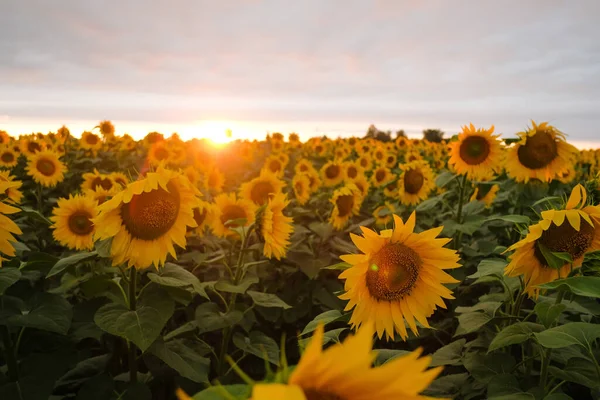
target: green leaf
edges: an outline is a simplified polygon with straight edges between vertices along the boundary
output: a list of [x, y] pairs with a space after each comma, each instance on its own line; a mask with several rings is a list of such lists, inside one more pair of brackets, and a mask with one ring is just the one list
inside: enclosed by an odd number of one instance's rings
[[16, 268], [0, 268], [0, 295], [3, 295], [6, 290], [20, 279], [21, 275], [21, 271]]
[[28, 207], [20, 207], [22, 211], [22, 213], [18, 215], [24, 215], [29, 218], [35, 221], [44, 223], [45, 224], [49, 226], [53, 223], [38, 211]]
[[478, 215], [467, 215], [461, 224], [456, 224], [454, 228], [458, 231], [468, 235], [471, 235], [477, 231], [482, 225], [485, 221], [485, 217]]
[[324, 267], [323, 268], [323, 269], [334, 270], [345, 270], [351, 267], [351, 265], [345, 262], [342, 262], [338, 263]]
[[195, 314], [195, 318], [200, 334], [203, 333], [218, 330], [232, 326], [243, 320], [243, 313], [238, 310], [233, 310], [228, 313], [222, 314], [219, 310], [218, 304], [212, 303], [203, 303], [196, 308]]
[[308, 226], [309, 229], [317, 234], [323, 241], [327, 240], [331, 236], [333, 232], [333, 228], [332, 225], [326, 222], [311, 222]]
[[563, 393], [553, 393], [543, 398], [543, 400], [573, 400], [573, 398]]
[[486, 276], [494, 275], [501, 278], [503, 276], [504, 270], [508, 263], [505, 259], [491, 258], [489, 259], [485, 259], [480, 262], [477, 268], [477, 272], [474, 273], [468, 276], [468, 278], [480, 278]]
[[250, 386], [242, 384], [234, 384], [232, 385], [214, 386], [206, 389], [196, 394], [191, 398], [194, 400], [221, 400], [244, 399], [248, 398], [250, 396], [252, 389]]
[[488, 399], [491, 400], [524, 400], [535, 399], [534, 394], [523, 392], [519, 386], [518, 380], [514, 375], [506, 374], [500, 374], [492, 377], [488, 385], [487, 390]]
[[564, 304], [558, 304], [547, 302], [542, 302], [535, 305], [534, 310], [540, 321], [546, 328], [550, 328], [563, 311], [568, 307]]
[[218, 280], [214, 286], [214, 289], [223, 292], [243, 294], [246, 292], [251, 285], [260, 282], [257, 276], [250, 275], [246, 275], [242, 281], [238, 285], [234, 285], [233, 282], [226, 280]]
[[172, 331], [166, 334], [163, 338], [166, 341], [173, 339], [178, 336], [182, 335], [195, 331], [197, 328], [197, 324], [195, 320], [187, 322], [186, 323], [178, 327]]
[[111, 250], [113, 238], [112, 237], [110, 238], [95, 242], [94, 246], [95, 250], [99, 257], [104, 258], [110, 258], [111, 256]]
[[540, 241], [536, 241], [536, 244], [541, 252], [547, 263], [549, 267], [556, 269], [560, 269], [566, 264], [572, 263], [572, 259], [569, 253], [563, 252], [552, 252], [544, 245]]
[[258, 331], [251, 331], [247, 337], [239, 332], [234, 335], [233, 340], [235, 346], [244, 351], [279, 366], [280, 356], [279, 348], [275, 340]]
[[210, 360], [200, 354], [196, 353], [194, 349], [186, 345], [185, 341], [181, 339], [176, 339], [166, 342], [160, 340], [156, 340], [149, 349], [148, 351], [162, 360], [170, 367], [177, 371], [182, 376], [195, 382], [199, 383], [208, 382], [208, 375], [210, 368]]
[[462, 335], [477, 331], [486, 324], [493, 319], [493, 316], [487, 313], [481, 312], [470, 312], [458, 316], [459, 325], [456, 331], [454, 336]]
[[479, 201], [471, 201], [463, 206], [463, 210], [462, 211], [464, 216], [471, 215], [476, 215], [481, 213], [486, 209], [486, 205], [483, 202]]
[[488, 353], [501, 348], [514, 344], [518, 344], [526, 341], [532, 337], [534, 333], [544, 331], [544, 326], [535, 323], [527, 322], [518, 322], [505, 328], [498, 333], [496, 335], [490, 344], [488, 351]]
[[433, 209], [439, 204], [443, 197], [441, 196], [437, 196], [430, 198], [422, 202], [416, 207], [416, 211], [419, 212], [423, 212], [428, 211]]
[[29, 311], [22, 314], [12, 315], [7, 318], [3, 323], [9, 326], [16, 326], [34, 328], [66, 335], [70, 327], [72, 318], [72, 307], [70, 303], [61, 296], [43, 292], [41, 293], [36, 293], [29, 302], [31, 305]]
[[342, 317], [341, 311], [336, 310], [330, 310], [317, 315], [314, 319], [308, 323], [300, 335], [304, 335], [312, 332], [318, 328], [319, 324], [325, 325], [338, 319]]
[[574, 294], [587, 297], [600, 298], [600, 277], [590, 276], [579, 276], [575, 277], [571, 277], [564, 279], [560, 279], [555, 281], [540, 285], [537, 287], [544, 289], [567, 290]]
[[522, 215], [498, 215], [487, 218], [486, 222], [492, 221], [495, 220], [499, 220], [516, 224], [529, 224], [530, 222], [530, 218], [526, 216]]
[[452, 395], [458, 393], [465, 384], [469, 378], [469, 373], [460, 373], [456, 374], [447, 375], [439, 377], [433, 381], [423, 393], [423, 395], [441, 397], [441, 396], [448, 397], [453, 397]]
[[97, 254], [94, 250], [94, 252], [79, 252], [67, 257], [59, 259], [46, 276], [46, 278], [49, 278], [60, 273], [69, 267], [77, 264], [83, 261], [97, 256]]
[[460, 339], [442, 347], [435, 352], [432, 356], [432, 360], [430, 366], [431, 367], [447, 365], [461, 365], [462, 351], [466, 342], [466, 339]]
[[568, 360], [567, 365], [562, 368], [551, 366], [548, 369], [550, 375], [559, 379], [579, 384], [595, 390], [600, 390], [600, 380], [598, 376], [594, 365], [591, 360], [579, 358], [575, 358]]
[[94, 317], [95, 322], [100, 328], [109, 333], [131, 341], [137, 345], [142, 352], [146, 351], [159, 335], [166, 323], [172, 315], [174, 311], [174, 302], [159, 286], [153, 285], [149, 285], [142, 293], [135, 311], [129, 310], [125, 305], [112, 303], [102, 306], [96, 313]]
[[[338, 343], [340, 342], [340, 334], [348, 329], [347, 327], [345, 328], [339, 328], [324, 332], [323, 341], [322, 346], [331, 342]], [[312, 337], [308, 337], [303, 339], [299, 339], [298, 343], [301, 348], [305, 348], [312, 339]]]
[[435, 182], [438, 187], [442, 188], [457, 177], [459, 175], [456, 175], [448, 171], [445, 171], [441, 173], [436, 177]]
[[264, 307], [276, 307], [286, 309], [288, 309], [292, 307], [286, 303], [277, 296], [275, 294], [258, 292], [249, 290], [247, 293], [253, 300], [256, 305]]
[[582, 346], [587, 349], [591, 349], [591, 344], [598, 338], [600, 338], [600, 325], [581, 322], [572, 322], [538, 333], [536, 333], [535, 336], [539, 344], [547, 348], [560, 348], [575, 344]]
[[376, 349], [375, 351], [377, 354], [376, 360], [374, 362], [375, 366], [382, 365], [395, 359], [406, 355], [412, 352], [404, 350], [386, 349]]

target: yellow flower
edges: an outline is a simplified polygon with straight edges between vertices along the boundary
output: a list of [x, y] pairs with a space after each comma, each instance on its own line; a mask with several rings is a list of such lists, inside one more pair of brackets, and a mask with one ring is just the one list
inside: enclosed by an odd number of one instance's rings
[[345, 180], [349, 181], [353, 181], [359, 177], [359, 176], [364, 174], [364, 169], [355, 162], [349, 161], [348, 161], [343, 164], [344, 170], [344, 176]]
[[345, 310], [354, 309], [350, 322], [354, 326], [359, 326], [364, 323], [374, 323], [380, 339], [385, 332], [388, 339], [394, 338], [394, 332], [398, 332], [403, 340], [407, 338], [406, 322], [414, 334], [418, 335], [415, 319], [423, 326], [430, 327], [427, 320], [438, 307], [446, 308], [442, 298], [453, 299], [451, 291], [442, 284], [459, 282], [442, 270], [459, 267], [459, 257], [455, 251], [442, 247], [451, 240], [436, 238], [444, 227], [435, 228], [419, 233], [414, 233], [416, 219], [414, 211], [405, 224], [398, 216], [394, 215], [395, 229], [383, 231], [379, 234], [362, 226], [363, 237], [350, 234], [352, 241], [363, 254], [344, 255], [339, 258], [352, 265], [339, 276], [345, 280], [345, 293], [339, 297], [349, 301]]
[[384, 196], [385, 196], [389, 198], [396, 199], [398, 198], [398, 185], [397, 181], [390, 181], [385, 187], [383, 193], [384, 191]]
[[213, 212], [212, 209], [212, 204], [199, 200], [197, 206], [193, 208], [193, 213], [194, 219], [197, 224], [197, 228], [188, 228], [188, 230], [193, 230], [198, 236], [202, 237], [205, 233], [206, 227], [210, 225], [210, 219]]
[[302, 158], [297, 163], [294, 168], [296, 174], [302, 173], [306, 173], [310, 171], [314, 170], [314, 168], [312, 164], [308, 159]]
[[383, 186], [387, 184], [395, 178], [394, 174], [392, 174], [390, 170], [385, 166], [379, 166], [374, 172], [371, 178], [371, 184], [375, 187], [379, 187]]
[[3, 130], [0, 130], [0, 146], [3, 146], [9, 144], [11, 140], [11, 138], [7, 132]]
[[350, 183], [334, 191], [333, 195], [330, 201], [334, 206], [329, 219], [329, 223], [337, 230], [342, 230], [348, 222], [352, 216], [359, 214], [360, 208], [362, 201], [362, 197], [359, 190], [354, 183]]
[[218, 194], [223, 191], [223, 187], [225, 183], [225, 177], [221, 171], [216, 167], [212, 166], [206, 171], [204, 175], [204, 186], [209, 192], [213, 196]]
[[266, 170], [262, 170], [259, 177], [255, 178], [248, 182], [243, 183], [240, 187], [239, 191], [240, 197], [251, 201], [257, 205], [261, 206], [266, 204], [271, 194], [281, 193], [285, 186], [284, 182], [277, 178], [275, 174]]
[[344, 169], [342, 164], [334, 161], [331, 161], [324, 164], [320, 171], [324, 186], [328, 187], [332, 187], [337, 185], [343, 181], [344, 177], [343, 173]]
[[169, 160], [171, 155], [167, 145], [166, 141], [161, 141], [153, 144], [150, 148], [148, 152], [148, 161], [150, 165], [156, 166], [167, 163]]
[[[373, 326], [364, 326], [355, 335], [347, 337], [343, 342], [331, 346], [324, 351], [322, 349], [323, 335], [323, 325], [319, 325], [296, 367], [292, 373], [287, 384], [258, 384], [253, 387], [252, 400], [381, 400], [404, 399], [418, 400], [428, 398], [420, 395], [442, 371], [441, 367], [426, 369], [431, 363], [431, 356], [420, 357], [422, 350], [420, 349], [392, 360], [379, 367], [371, 367], [377, 352], [372, 350]], [[184, 396], [179, 400], [185, 400]]]
[[23, 154], [28, 157], [32, 156], [41, 151], [45, 149], [45, 145], [43, 142], [36, 139], [32, 137], [24, 137], [20, 139], [20, 149]]
[[0, 167], [12, 168], [18, 164], [19, 153], [15, 152], [10, 146], [6, 145], [2, 145], [0, 148]]
[[[510, 256], [510, 261], [505, 270], [505, 274], [509, 276], [523, 276], [526, 286], [525, 290], [531, 297], [537, 297], [540, 289], [535, 286], [553, 281], [560, 278], [566, 278], [572, 270], [580, 267], [586, 253], [600, 250], [600, 206], [586, 206], [587, 194], [582, 185], [578, 184], [572, 191], [564, 210], [552, 209], [542, 212], [540, 221], [536, 224], [529, 227], [529, 232], [525, 238], [509, 247], [507, 251], [517, 250]], [[568, 253], [572, 259], [572, 263], [566, 261], [559, 268], [551, 267], [545, 257], [543, 250]]]
[[66, 168], [64, 164], [59, 159], [58, 154], [49, 150], [43, 150], [45, 151], [40, 151], [29, 157], [26, 169], [28, 174], [38, 183], [43, 186], [50, 187], [56, 186], [56, 184], [63, 181]]
[[[238, 236], [236, 232], [230, 229], [240, 227], [240, 219], [246, 220], [243, 226], [250, 226], [255, 220], [256, 205], [249, 200], [243, 199], [238, 199], [234, 193], [223, 193], [216, 197], [214, 201], [215, 205], [211, 226], [214, 234], [220, 237], [233, 236]], [[230, 223], [226, 225], [227, 221], [235, 221]]]
[[282, 210], [290, 203], [282, 192], [277, 192], [270, 196], [266, 205], [265, 209], [260, 212], [259, 220], [257, 223], [257, 230], [264, 243], [263, 253], [265, 257], [270, 258], [274, 257], [279, 260], [284, 257], [290, 244], [289, 239], [293, 231], [292, 218], [284, 215]]
[[[6, 216], [6, 214], [13, 214], [19, 212], [19, 209], [6, 204], [0, 201], [0, 269], [2, 266], [2, 254], [13, 257], [15, 254], [15, 250], [11, 242], [16, 242], [14, 235], [18, 235], [22, 233], [20, 229], [11, 219]], [[9, 182], [0, 181], [0, 192], [6, 191], [9, 185]]]
[[403, 171], [398, 182], [398, 195], [403, 205], [412, 205], [417, 204], [426, 199], [435, 186], [435, 182], [433, 172], [428, 164], [424, 161], [415, 161], [400, 166]]
[[109, 174], [109, 178], [115, 183], [123, 188], [127, 186], [128, 185], [130, 181], [128, 177], [123, 173], [119, 172], [113, 172]]
[[82, 174], [83, 181], [84, 180], [81, 186], [82, 191], [92, 190], [96, 191], [99, 187], [107, 191], [114, 191], [117, 187], [110, 174], [105, 174], [101, 173], [96, 169], [92, 172]]
[[322, 184], [319, 174], [315, 169], [314, 171], [310, 171], [304, 174], [309, 180], [309, 188], [311, 193], [313, 193], [317, 192], [320, 188]]
[[295, 197], [299, 205], [304, 205], [310, 198], [311, 191], [310, 186], [310, 180], [306, 174], [296, 174], [292, 180], [292, 184]]
[[1, 195], [5, 195], [8, 201], [16, 204], [20, 203], [23, 196], [22, 192], [19, 190], [22, 186], [22, 182], [18, 180], [15, 180], [15, 177], [11, 175], [9, 171], [4, 171], [0, 170], [0, 182], [6, 183], [3, 187], [5, 187], [4, 192], [0, 192], [0, 201], [2, 200]]
[[386, 155], [385, 159], [385, 163], [384, 163], [388, 168], [392, 169], [396, 166], [397, 162], [397, 157], [395, 154], [388, 152]]
[[101, 149], [103, 144], [101, 138], [97, 135], [93, 133], [88, 131], [84, 131], [81, 138], [80, 143], [81, 147], [85, 149], [90, 150], [94, 153]]
[[53, 216], [49, 219], [54, 223], [52, 226], [54, 239], [62, 245], [75, 250], [91, 250], [94, 246], [93, 236], [95, 232], [95, 228], [92, 220], [97, 214], [97, 203], [90, 197], [78, 195], [75, 196], [71, 195], [68, 199], [62, 198], [58, 200], [57, 207], [53, 209]]
[[367, 195], [369, 191], [370, 186], [369, 182], [363, 173], [353, 180], [355, 181], [351, 182], [357, 187], [362, 198], [366, 198]]
[[503, 154], [503, 150], [499, 135], [493, 135], [494, 129], [493, 125], [488, 129], [476, 129], [474, 125], [470, 124], [469, 126], [464, 126], [462, 131], [458, 136], [458, 140], [449, 145], [451, 155], [449, 161], [459, 175], [466, 175], [469, 180], [477, 180], [484, 181], [492, 179], [494, 175], [502, 170]]
[[111, 121], [107, 120], [102, 120], [104, 121], [100, 121], [97, 127], [98, 127], [102, 135], [106, 138], [111, 138], [114, 136], [115, 132], [115, 128]]
[[153, 264], [157, 268], [164, 264], [168, 253], [175, 257], [174, 243], [183, 248], [186, 246], [186, 228], [196, 226], [192, 209], [197, 205], [197, 190], [190, 185], [188, 180], [181, 174], [159, 167], [156, 172], [148, 172], [144, 178], [129, 184], [126, 188], [98, 207], [99, 213], [93, 220], [96, 227], [95, 239], [100, 240], [112, 238], [111, 253], [114, 265], [127, 263], [128, 267], [143, 269]]
[[577, 154], [577, 149], [566, 142], [565, 135], [554, 127], [545, 122], [538, 125], [532, 121], [532, 128], [518, 134], [522, 139], [508, 150], [506, 165], [507, 174], [519, 182], [527, 182], [532, 179], [548, 182], [558, 177], [568, 170]]
[[481, 201], [487, 206], [485, 207], [490, 207], [496, 197], [500, 187], [496, 184], [490, 185], [481, 184], [481, 185], [476, 186], [474, 192], [471, 197], [470, 201]]
[[[387, 201], [385, 204], [378, 207], [373, 211], [373, 216], [375, 219], [375, 223], [377, 226], [384, 227], [392, 221], [392, 215], [396, 210], [393, 204]], [[384, 211], [388, 211], [389, 213], [383, 216], [379, 215]]]
[[102, 186], [97, 186], [95, 190], [89, 189], [83, 190], [84, 195], [94, 200], [98, 206], [102, 204], [112, 197], [117, 191], [115, 187], [109, 190], [102, 188]]
[[285, 169], [285, 164], [281, 158], [277, 155], [270, 155], [265, 161], [263, 169], [267, 170], [279, 177], [283, 176]]

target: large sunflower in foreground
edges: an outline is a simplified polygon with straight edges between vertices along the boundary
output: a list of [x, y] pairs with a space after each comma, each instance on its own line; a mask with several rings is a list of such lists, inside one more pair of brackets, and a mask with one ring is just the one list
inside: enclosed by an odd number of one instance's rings
[[29, 157], [26, 169], [28, 174], [33, 178], [35, 182], [47, 187], [53, 187], [58, 183], [63, 181], [66, 168], [64, 164], [59, 159], [59, 155], [56, 153], [49, 150], [43, 150], [45, 151], [40, 151]]
[[427, 199], [430, 193], [435, 187], [435, 181], [434, 174], [430, 166], [424, 161], [414, 161], [400, 166], [403, 171], [398, 182], [398, 195], [403, 205], [412, 205], [417, 204], [426, 199]]
[[292, 180], [292, 185], [295, 197], [299, 205], [304, 205], [310, 198], [311, 191], [310, 186], [310, 180], [306, 174], [296, 174]]
[[[8, 205], [0, 201], [0, 269], [2, 265], [2, 254], [9, 256], [15, 256], [15, 250], [11, 242], [16, 242], [14, 235], [18, 235], [22, 233], [19, 227], [9, 218], [4, 214], [13, 214], [20, 211], [18, 208]], [[5, 182], [0, 182], [0, 192], [6, 191], [9, 183]]]
[[359, 214], [361, 204], [363, 199], [359, 190], [354, 183], [350, 183], [334, 191], [334, 192], [330, 201], [334, 206], [329, 219], [329, 223], [337, 230], [342, 230], [348, 222], [352, 216]]
[[355, 327], [365, 323], [374, 323], [380, 339], [385, 332], [388, 339], [392, 339], [397, 331], [404, 340], [408, 337], [405, 321], [415, 335], [419, 335], [415, 321], [426, 327], [430, 327], [427, 320], [438, 307], [446, 308], [443, 298], [452, 299], [452, 292], [442, 284], [459, 282], [442, 270], [459, 267], [459, 257], [455, 250], [442, 247], [451, 240], [437, 237], [444, 227], [435, 228], [419, 233], [414, 233], [416, 217], [414, 211], [405, 224], [400, 217], [394, 215], [394, 230], [384, 230], [379, 234], [362, 226], [363, 237], [350, 233], [351, 239], [363, 254], [342, 255], [340, 258], [352, 266], [339, 275], [341, 279], [345, 279], [345, 293], [339, 297], [349, 301], [345, 310], [354, 309], [350, 322]]
[[259, 177], [255, 178], [248, 182], [243, 183], [240, 187], [239, 191], [240, 197], [251, 201], [260, 206], [266, 204], [271, 194], [281, 193], [286, 184], [273, 173], [266, 170], [262, 170]]
[[296, 367], [290, 376], [287, 384], [258, 384], [253, 387], [252, 400], [380, 400], [399, 399], [416, 400], [429, 398], [420, 395], [442, 371], [442, 367], [427, 369], [432, 360], [430, 356], [420, 357], [422, 350], [420, 349], [392, 360], [379, 367], [371, 366], [378, 352], [372, 350], [373, 326], [364, 326], [354, 335], [346, 338], [343, 343], [335, 344], [323, 351], [322, 346], [324, 334], [322, 325], [319, 325]]
[[499, 135], [493, 135], [494, 129], [493, 125], [488, 129], [476, 129], [474, 125], [470, 124], [469, 126], [464, 126], [462, 131], [458, 136], [458, 140], [450, 144], [450, 158], [448, 163], [451, 164], [459, 175], [466, 175], [469, 180], [478, 180], [483, 181], [492, 179], [494, 175], [502, 170], [503, 150]]
[[536, 179], [547, 182], [558, 177], [571, 167], [578, 151], [575, 147], [566, 142], [565, 135], [554, 127], [545, 122], [538, 125], [532, 121], [532, 128], [518, 134], [521, 140], [509, 149], [506, 158], [506, 170], [509, 176], [520, 182], [527, 182], [531, 179]]
[[8, 146], [0, 146], [0, 167], [12, 168], [18, 164], [18, 160], [19, 154], [15, 151], [11, 147], [7, 145]]
[[156, 172], [148, 172], [144, 178], [129, 184], [126, 188], [98, 207], [99, 215], [92, 220], [96, 227], [95, 239], [101, 240], [112, 238], [111, 253], [114, 265], [125, 263], [130, 267], [142, 269], [154, 264], [157, 268], [165, 263], [167, 254], [176, 255], [173, 243], [185, 249], [187, 227], [196, 227], [192, 209], [197, 205], [197, 190], [191, 186], [186, 177], [178, 173], [159, 167]]
[[75, 250], [91, 250], [94, 246], [93, 236], [95, 231], [95, 227], [91, 220], [97, 215], [97, 203], [93, 198], [79, 195], [74, 196], [70, 195], [69, 199], [63, 198], [58, 200], [57, 206], [53, 211], [53, 216], [49, 219], [54, 223], [52, 227], [54, 239], [62, 245]]
[[328, 187], [332, 187], [337, 185], [344, 180], [344, 167], [342, 163], [334, 161], [330, 161], [323, 165], [320, 171], [324, 186]]
[[224, 237], [237, 235], [237, 233], [229, 228], [236, 228], [240, 226], [240, 221], [235, 220], [244, 220], [244, 226], [250, 226], [255, 220], [256, 205], [249, 200], [237, 198], [235, 193], [223, 193], [216, 197], [214, 201], [214, 211], [211, 223], [212, 230], [216, 236]]
[[269, 198], [264, 210], [260, 211], [257, 223], [257, 232], [264, 242], [263, 254], [268, 258], [274, 257], [279, 260], [284, 257], [290, 244], [289, 239], [293, 231], [292, 218], [284, 215], [282, 210], [290, 203], [282, 192], [277, 192]]
[[[529, 232], [525, 238], [509, 247], [507, 251], [517, 250], [510, 256], [510, 261], [505, 270], [505, 274], [509, 276], [523, 276], [526, 286], [525, 290], [530, 296], [537, 297], [539, 290], [536, 286], [562, 278], [566, 278], [572, 270], [580, 267], [586, 253], [600, 250], [600, 206], [586, 206], [587, 194], [583, 186], [578, 184], [573, 190], [564, 209], [551, 209], [541, 213], [542, 219], [536, 224], [529, 227]], [[560, 267], [548, 265], [546, 257], [547, 252], [558, 252], [569, 253], [573, 263], [565, 261]]]
[[15, 177], [11, 175], [9, 171], [4, 171], [0, 170], [0, 182], [6, 183], [4, 191], [0, 191], [0, 201], [4, 200], [1, 195], [7, 196], [8, 201], [16, 204], [20, 203], [23, 196], [22, 192], [19, 190], [22, 186], [22, 182], [18, 180], [15, 180]]

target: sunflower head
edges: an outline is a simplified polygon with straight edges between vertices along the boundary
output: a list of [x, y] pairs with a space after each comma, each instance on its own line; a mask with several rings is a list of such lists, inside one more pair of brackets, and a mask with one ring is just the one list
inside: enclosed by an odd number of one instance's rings
[[15, 152], [11, 146], [9, 144], [5, 145], [0, 145], [0, 167], [12, 168], [18, 164], [19, 153]]
[[393, 204], [387, 201], [385, 204], [378, 207], [373, 211], [373, 216], [375, 219], [375, 224], [380, 227], [384, 227], [388, 225], [392, 220], [392, 215], [396, 210]]
[[230, 228], [238, 228], [242, 226], [248, 226], [254, 223], [257, 206], [249, 200], [236, 197], [235, 193], [223, 193], [216, 197], [214, 201], [214, 212], [211, 225], [213, 231], [217, 236], [224, 237], [239, 237], [238, 233]]
[[28, 174], [38, 183], [44, 186], [51, 187], [56, 186], [56, 184], [63, 181], [66, 168], [64, 164], [59, 159], [59, 155], [53, 151], [47, 150], [40, 151], [29, 157], [26, 169]]
[[264, 209], [260, 211], [257, 220], [257, 231], [264, 242], [263, 255], [268, 258], [274, 257], [279, 260], [284, 257], [290, 244], [289, 239], [293, 231], [293, 219], [284, 215], [283, 210], [290, 203], [282, 192], [278, 192], [269, 196], [268, 201]]
[[113, 191], [119, 187], [115, 183], [110, 174], [105, 174], [101, 173], [96, 169], [92, 172], [84, 173], [82, 176], [83, 180], [84, 180], [81, 186], [82, 191], [102, 189], [108, 191]]
[[0, 130], [0, 146], [3, 146], [8, 144], [11, 140], [11, 139], [7, 132], [3, 130]]
[[271, 194], [279, 193], [283, 190], [285, 183], [279, 179], [276, 175], [266, 170], [262, 170], [260, 176], [251, 180], [251, 181], [244, 183], [240, 186], [240, 196], [245, 199], [249, 200], [259, 206], [266, 204]]
[[462, 131], [458, 136], [458, 140], [449, 145], [451, 154], [449, 162], [454, 168], [458, 174], [466, 174], [467, 178], [471, 180], [489, 180], [498, 172], [502, 169], [503, 154], [500, 140], [498, 139], [499, 135], [493, 135], [494, 129], [494, 125], [487, 129], [481, 128], [476, 130], [475, 125], [471, 124], [468, 126], [464, 126]]
[[102, 120], [104, 121], [100, 121], [97, 127], [102, 135], [106, 138], [111, 138], [114, 136], [115, 132], [115, 128], [112, 122], [108, 120]]
[[292, 185], [295, 197], [299, 205], [304, 205], [310, 198], [311, 191], [310, 184], [310, 180], [307, 174], [296, 174], [292, 181]]
[[371, 178], [371, 184], [375, 187], [381, 187], [387, 184], [395, 178], [393, 174], [388, 167], [384, 166], [380, 166], [375, 169]]
[[325, 186], [328, 187], [336, 186], [338, 184], [343, 181], [344, 177], [343, 173], [344, 171], [344, 167], [341, 163], [334, 161], [330, 161], [325, 164], [321, 169], [321, 177]]
[[303, 158], [297, 162], [297, 163], [294, 168], [296, 174], [306, 173], [314, 170], [314, 168], [310, 160]]
[[342, 230], [348, 222], [352, 216], [360, 214], [359, 213], [363, 198], [359, 190], [354, 183], [350, 183], [336, 190], [335, 190], [330, 201], [333, 205], [333, 209], [330, 216], [329, 223], [337, 230]]
[[398, 182], [398, 194], [402, 203], [406, 205], [414, 205], [426, 199], [435, 186], [435, 181], [433, 172], [428, 164], [424, 161], [416, 161], [402, 165], [402, 169], [403, 171]]
[[211, 166], [206, 170], [204, 174], [203, 185], [208, 191], [212, 195], [217, 195], [223, 191], [223, 187], [225, 183], [225, 177], [223, 173], [215, 166]]
[[79, 195], [74, 196], [70, 195], [69, 199], [63, 198], [58, 200], [57, 206], [53, 211], [53, 215], [50, 219], [55, 223], [52, 226], [54, 239], [63, 245], [71, 249], [78, 250], [91, 250], [94, 246], [93, 236], [95, 232], [95, 227], [92, 220], [97, 214], [97, 204], [93, 198]]
[[20, 140], [20, 149], [22, 153], [29, 157], [34, 155], [39, 152], [44, 150], [44, 143], [32, 137], [25, 137]]
[[82, 148], [94, 151], [96, 151], [102, 148], [102, 138], [97, 135], [93, 133], [88, 131], [84, 131], [81, 138], [80, 143]]
[[355, 162], [354, 162], [349, 161], [344, 163], [344, 171], [345, 179], [349, 181], [353, 181], [359, 177], [360, 175], [364, 174], [364, 169], [359, 165]]
[[213, 212], [211, 204], [201, 200], [199, 200], [197, 206], [193, 208], [193, 213], [194, 219], [197, 225], [197, 228], [188, 228], [188, 231], [192, 231], [196, 233], [200, 237], [204, 235], [206, 229], [210, 224], [210, 220], [212, 216]]
[[15, 177], [11, 175], [9, 171], [4, 171], [0, 170], [0, 182], [4, 183], [3, 187], [5, 187], [4, 191], [0, 193], [0, 201], [4, 201], [4, 196], [8, 201], [12, 203], [19, 204], [23, 196], [22, 192], [19, 190], [22, 186], [22, 182], [18, 180], [15, 180]]

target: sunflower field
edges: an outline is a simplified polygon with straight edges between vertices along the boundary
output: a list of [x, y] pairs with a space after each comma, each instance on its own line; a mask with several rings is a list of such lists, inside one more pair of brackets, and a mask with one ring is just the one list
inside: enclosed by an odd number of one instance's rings
[[105, 121], [76, 139], [65, 126], [54, 132], [13, 137], [0, 130], [0, 400], [188, 399], [207, 400], [366, 400], [440, 398], [473, 399], [600, 399], [600, 388], [600, 150], [577, 150], [555, 126], [537, 123], [511, 137], [495, 134], [493, 129], [468, 125], [450, 139], [437, 142], [400, 137], [388, 143], [370, 138], [314, 138], [302, 143], [297, 135], [269, 134], [264, 141], [234, 141], [224, 146], [151, 132], [141, 141], [117, 135], [111, 121]]

